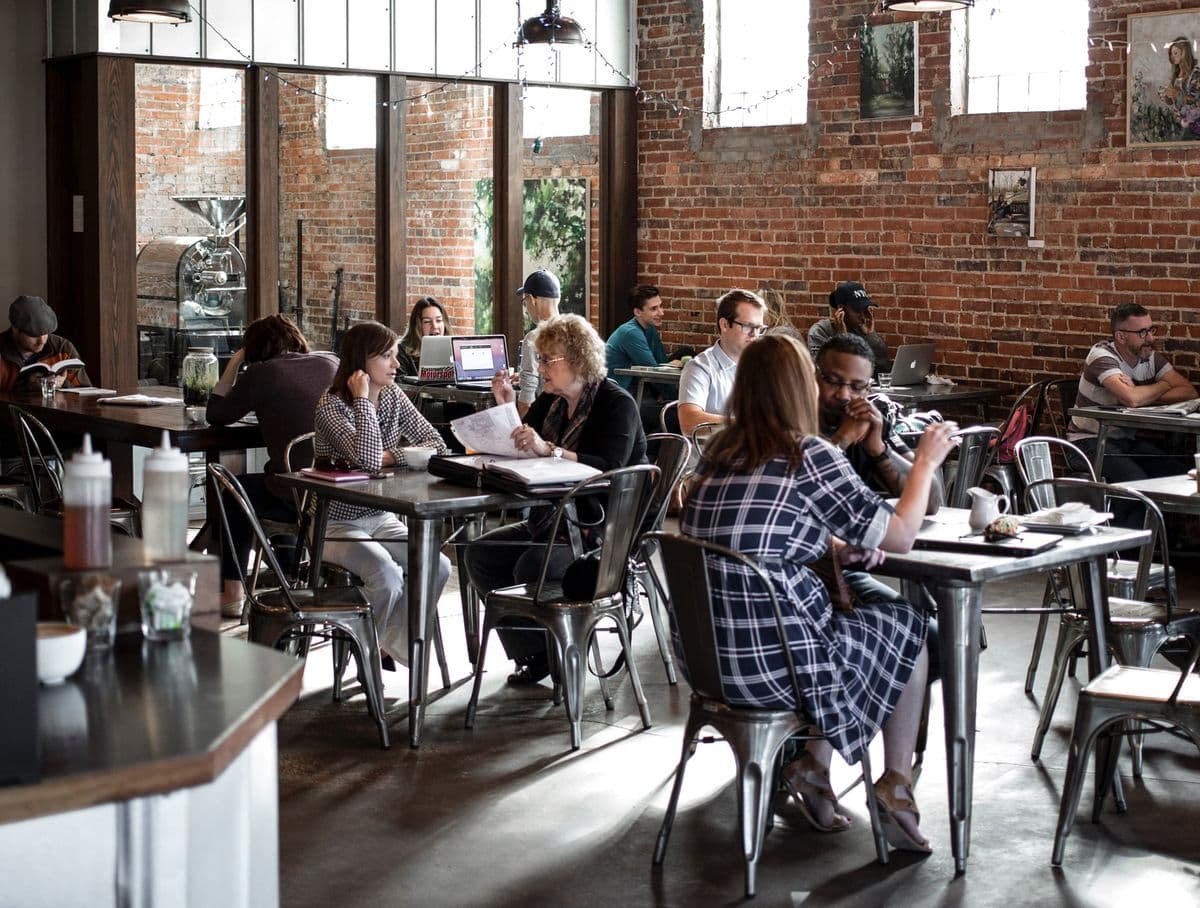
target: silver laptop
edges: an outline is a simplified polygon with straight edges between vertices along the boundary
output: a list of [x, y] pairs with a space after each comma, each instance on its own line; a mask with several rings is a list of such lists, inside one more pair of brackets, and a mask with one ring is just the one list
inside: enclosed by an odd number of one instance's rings
[[913, 385], [923, 383], [929, 374], [935, 349], [935, 342], [917, 344], [901, 345], [896, 352], [893, 362], [892, 375], [892, 387]]
[[451, 337], [451, 355], [454, 372], [454, 382], [456, 386], [465, 388], [488, 389], [495, 373], [508, 370], [506, 347], [506, 337], [501, 335]]
[[444, 336], [422, 336], [417, 382], [436, 383], [449, 383], [455, 379], [451, 359], [451, 337]]

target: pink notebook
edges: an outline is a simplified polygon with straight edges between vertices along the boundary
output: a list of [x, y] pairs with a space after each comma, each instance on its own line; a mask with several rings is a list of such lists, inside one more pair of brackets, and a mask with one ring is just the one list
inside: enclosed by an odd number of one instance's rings
[[361, 471], [328, 471], [311, 467], [301, 468], [301, 473], [310, 477], [326, 481], [338, 483], [367, 480], [371, 478], [369, 473]]

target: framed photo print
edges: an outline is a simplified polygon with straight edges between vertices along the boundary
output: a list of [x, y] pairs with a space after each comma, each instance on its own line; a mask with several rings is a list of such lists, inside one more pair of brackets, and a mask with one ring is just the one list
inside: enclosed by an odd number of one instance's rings
[[911, 117], [918, 113], [917, 89], [918, 85], [917, 22], [901, 22], [864, 26], [861, 35], [860, 116], [864, 119]]
[[989, 186], [988, 193], [989, 215], [987, 234], [995, 236], [1018, 237], [1035, 237], [1036, 167], [1021, 169], [991, 169], [989, 173]]
[[1127, 99], [1127, 144], [1131, 146], [1145, 144], [1181, 144], [1200, 141], [1200, 68], [1197, 63], [1200, 34], [1200, 8], [1190, 10], [1135, 14], [1128, 16]]

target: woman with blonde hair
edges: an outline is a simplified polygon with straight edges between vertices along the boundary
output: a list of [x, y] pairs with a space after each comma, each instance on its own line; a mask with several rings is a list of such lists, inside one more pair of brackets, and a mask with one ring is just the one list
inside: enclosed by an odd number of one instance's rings
[[760, 559], [775, 585], [804, 702], [796, 705], [766, 592], [755, 588], [735, 565], [714, 563], [709, 569], [718, 650], [725, 693], [735, 704], [781, 709], [802, 708], [824, 736], [784, 769], [783, 782], [811, 824], [823, 832], [847, 829], [850, 820], [839, 813], [827, 770], [834, 747], [852, 764], [882, 727], [886, 769], [874, 787], [890, 842], [897, 847], [928, 853], [911, 787], [910, 774], [927, 673], [924, 614], [902, 600], [871, 602], [848, 611], [834, 610], [829, 592], [811, 565], [831, 550], [844, 563], [879, 564], [885, 551], [907, 552], [922, 524], [933, 475], [953, 445], [950, 424], [930, 426], [920, 441], [907, 485], [894, 509], [861, 481], [841, 452], [820, 437], [817, 388], [812, 360], [802, 344], [787, 336], [767, 335], [742, 352], [729, 404], [730, 424], [708, 446], [699, 469], [700, 481], [686, 506], [680, 528], [689, 535], [716, 542]]

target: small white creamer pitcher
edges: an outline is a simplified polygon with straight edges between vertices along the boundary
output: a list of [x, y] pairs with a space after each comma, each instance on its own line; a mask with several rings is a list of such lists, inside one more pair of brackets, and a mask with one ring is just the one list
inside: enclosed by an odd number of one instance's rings
[[1008, 512], [1009, 502], [1005, 495], [992, 493], [980, 487], [967, 488], [967, 493], [971, 498], [971, 508], [968, 522], [970, 529], [974, 532], [980, 532], [1002, 514]]

